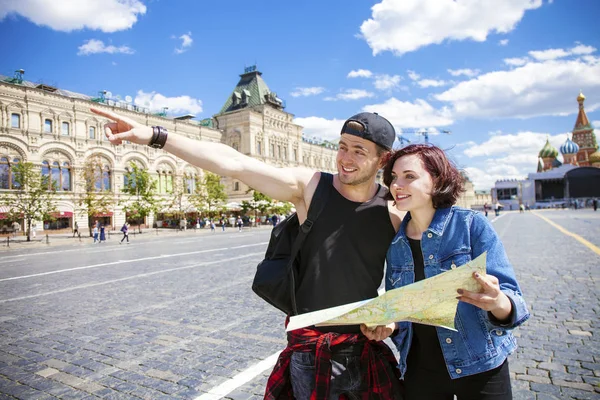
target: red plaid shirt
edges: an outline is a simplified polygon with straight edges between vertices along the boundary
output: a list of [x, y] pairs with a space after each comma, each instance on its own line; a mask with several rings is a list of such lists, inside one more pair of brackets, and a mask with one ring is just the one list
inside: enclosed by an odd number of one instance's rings
[[[352, 344], [365, 343], [361, 356], [361, 363], [368, 366], [362, 379], [367, 381], [367, 391], [361, 394], [363, 399], [378, 399], [382, 400], [402, 398], [400, 387], [400, 371], [396, 368], [397, 362], [392, 352], [384, 342], [370, 341], [362, 334], [351, 334], [325, 333], [312, 329], [299, 329], [288, 333], [288, 345], [280, 355], [267, 383], [264, 399], [268, 400], [283, 399], [294, 399], [290, 378], [289, 367], [292, 353], [296, 351], [308, 351], [315, 352], [316, 374], [316, 383], [310, 400], [328, 399], [331, 373], [331, 365], [330, 361], [334, 348], [342, 344]], [[394, 375], [389, 374], [391, 364]]]

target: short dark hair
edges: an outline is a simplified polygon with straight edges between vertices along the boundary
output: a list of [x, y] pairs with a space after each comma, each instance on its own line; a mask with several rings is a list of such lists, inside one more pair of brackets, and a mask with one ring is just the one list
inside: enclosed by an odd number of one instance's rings
[[[394, 152], [389, 159], [384, 169], [384, 183], [389, 189], [393, 179], [392, 174], [392, 170], [395, 163], [401, 157], [414, 154], [418, 156], [423, 163], [424, 167], [432, 177], [433, 181], [433, 190], [431, 194], [434, 209], [449, 207], [455, 204], [464, 190], [464, 178], [456, 166], [447, 157], [443, 150], [433, 145], [423, 144], [412, 144]], [[390, 191], [388, 199], [394, 200]]]

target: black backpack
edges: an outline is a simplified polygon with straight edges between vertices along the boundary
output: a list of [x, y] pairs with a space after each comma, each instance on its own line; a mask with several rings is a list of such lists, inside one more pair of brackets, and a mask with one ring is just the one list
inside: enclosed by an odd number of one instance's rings
[[295, 297], [296, 283], [296, 278], [298, 274], [297, 256], [304, 240], [310, 231], [314, 223], [325, 206], [331, 190], [333, 178], [331, 174], [321, 172], [321, 177], [310, 204], [306, 221], [300, 226], [296, 212], [282, 221], [273, 228], [265, 257], [258, 265], [251, 289], [259, 296], [272, 305], [288, 315], [298, 315]]

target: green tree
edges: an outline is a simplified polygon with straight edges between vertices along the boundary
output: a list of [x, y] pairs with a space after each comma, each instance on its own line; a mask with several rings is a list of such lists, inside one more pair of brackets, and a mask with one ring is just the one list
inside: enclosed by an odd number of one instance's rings
[[56, 193], [56, 182], [50, 181], [49, 176], [43, 176], [39, 168], [32, 163], [28, 162], [15, 164], [13, 168], [14, 183], [13, 185], [14, 189], [10, 192], [0, 196], [0, 203], [5, 205], [9, 208], [8, 218], [12, 220], [24, 219], [26, 226], [27, 241], [31, 241], [31, 227], [32, 221], [43, 221], [52, 219], [51, 214], [57, 211], [54, 201]]
[[173, 183], [171, 190], [169, 190], [170, 198], [165, 199], [160, 208], [163, 209], [174, 210], [175, 214], [178, 219], [185, 219], [186, 213], [190, 210], [185, 200], [186, 196], [186, 189], [182, 180], [176, 178]]
[[272, 206], [273, 202], [272, 198], [254, 189], [249, 189], [253, 191], [253, 199], [249, 201], [242, 201], [241, 207], [244, 213], [250, 210], [254, 211], [255, 222], [256, 226], [258, 219], [258, 212], [264, 214]]
[[220, 183], [220, 178], [218, 175], [205, 171], [204, 178], [196, 183], [195, 193], [189, 197], [189, 201], [199, 210], [206, 209], [209, 214], [217, 209], [217, 206], [227, 200], [227, 196], [225, 192], [224, 185]]
[[[123, 206], [123, 210], [131, 218], [142, 221], [150, 214], [158, 211], [158, 201], [156, 198], [156, 182], [150, 175], [147, 170], [131, 162], [130, 167], [125, 175], [123, 192], [128, 195], [128, 198], [121, 200], [119, 204]], [[141, 222], [138, 223], [138, 230], [141, 234]]]
[[103, 167], [102, 159], [97, 156], [93, 156], [86, 161], [80, 173], [81, 178], [80, 181], [84, 185], [83, 190], [78, 196], [76, 203], [78, 205], [77, 214], [87, 216], [90, 238], [92, 235], [92, 229], [94, 222], [94, 217], [98, 214], [103, 214], [109, 212], [112, 201], [112, 193], [107, 189], [103, 190], [101, 185], [98, 184], [99, 180], [103, 179], [102, 171]]

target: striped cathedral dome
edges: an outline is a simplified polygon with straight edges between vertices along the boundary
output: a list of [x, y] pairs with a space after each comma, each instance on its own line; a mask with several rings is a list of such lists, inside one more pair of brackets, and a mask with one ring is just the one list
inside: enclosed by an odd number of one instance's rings
[[579, 146], [569, 138], [567, 138], [566, 142], [560, 147], [560, 151], [563, 155], [567, 154], [576, 154], [579, 150]]

